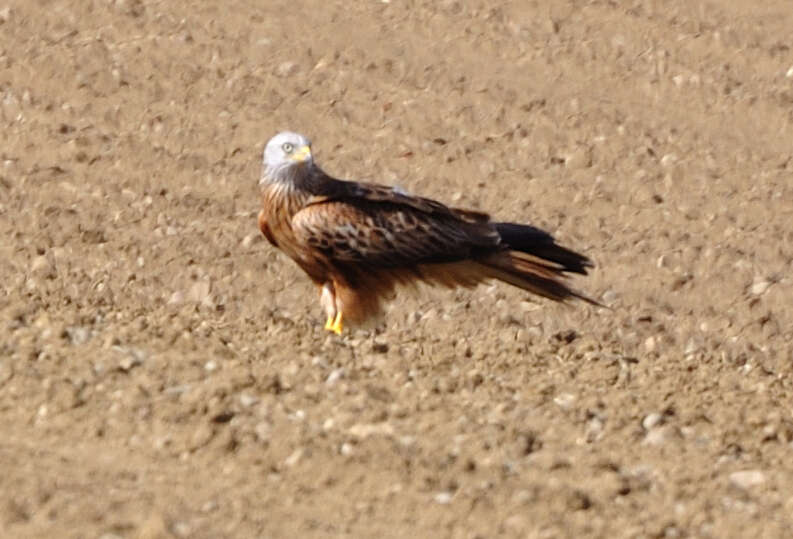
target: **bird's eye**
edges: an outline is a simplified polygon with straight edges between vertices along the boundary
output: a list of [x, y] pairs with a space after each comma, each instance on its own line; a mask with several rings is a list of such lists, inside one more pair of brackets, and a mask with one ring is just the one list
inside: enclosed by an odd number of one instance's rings
[[282, 145], [282, 150], [288, 154], [293, 152], [294, 147], [292, 143], [287, 142]]

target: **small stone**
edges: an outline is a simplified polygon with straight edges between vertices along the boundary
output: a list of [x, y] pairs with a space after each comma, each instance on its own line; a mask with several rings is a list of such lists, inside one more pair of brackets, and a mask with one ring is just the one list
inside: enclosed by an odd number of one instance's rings
[[280, 77], [288, 77], [293, 75], [299, 71], [299, 65], [293, 62], [286, 61], [282, 63], [277, 67], [276, 71], [276, 75]]
[[764, 294], [770, 286], [771, 282], [764, 280], [756, 280], [753, 284], [751, 288], [751, 293], [758, 296]]
[[242, 393], [239, 397], [240, 404], [245, 408], [249, 408], [258, 403], [259, 399], [252, 395], [246, 393]]
[[88, 328], [82, 327], [71, 327], [66, 329], [66, 333], [72, 345], [79, 345], [83, 344], [89, 340], [91, 336], [91, 332]]
[[11, 7], [7, 6], [1, 9], [0, 10], [0, 23], [5, 23], [9, 21], [11, 16]]
[[674, 165], [678, 161], [677, 155], [673, 154], [665, 154], [660, 161], [661, 165], [665, 168], [668, 168]]
[[180, 304], [184, 302], [184, 295], [181, 291], [176, 291], [171, 294], [171, 295], [168, 301], [169, 306], [170, 305], [176, 305]]
[[345, 376], [345, 369], [341, 368], [333, 370], [328, 376], [325, 382], [326, 385], [331, 386], [335, 385], [337, 382]]
[[43, 255], [34, 258], [31, 263], [30, 268], [30, 274], [46, 278], [52, 278], [56, 277], [55, 269], [47, 256]]
[[656, 347], [656, 342], [654, 337], [650, 336], [645, 340], [644, 345], [646, 352], [650, 353], [654, 351]]
[[576, 396], [571, 393], [561, 393], [554, 398], [554, 403], [562, 409], [564, 410], [568, 410], [572, 407], [576, 400]]
[[446, 505], [452, 502], [453, 494], [447, 491], [437, 493], [434, 497], [434, 501], [439, 504]]
[[242, 247], [247, 249], [260, 241], [262, 237], [262, 235], [258, 233], [252, 233], [245, 236], [242, 241], [241, 244]]
[[647, 415], [642, 421], [642, 427], [648, 431], [662, 424], [664, 420], [663, 414], [656, 412], [654, 412]]
[[145, 359], [145, 353], [138, 349], [131, 348], [127, 349], [117, 346], [113, 348], [118, 351], [126, 352], [126, 356], [119, 361], [118, 366], [121, 371], [126, 372], [130, 371], [133, 368], [142, 364]]
[[343, 456], [348, 456], [352, 455], [353, 451], [353, 446], [349, 443], [344, 442], [340, 447], [339, 453]]
[[294, 467], [300, 461], [302, 457], [304, 452], [303, 448], [297, 448], [291, 455], [285, 459], [284, 464], [288, 467]]
[[209, 372], [213, 372], [217, 370], [218, 366], [217, 362], [213, 360], [210, 360], [205, 363], [204, 367], [205, 371]]
[[[793, 66], [792, 66], [787, 70], [786, 75], [786, 77], [789, 78], [793, 79]], [[6, 9], [8, 9], [7, 7]]]
[[611, 305], [616, 302], [618, 298], [618, 294], [612, 290], [608, 290], [602, 294], [602, 300], [605, 305]]
[[763, 484], [766, 480], [765, 474], [760, 470], [746, 470], [730, 473], [729, 480], [732, 485], [742, 489], [746, 489]]
[[701, 340], [694, 337], [689, 339], [684, 350], [684, 356], [689, 357], [695, 355], [702, 348], [701, 344]]
[[201, 512], [206, 513], [212, 512], [218, 509], [218, 503], [214, 500], [210, 500], [206, 502], [201, 506]]

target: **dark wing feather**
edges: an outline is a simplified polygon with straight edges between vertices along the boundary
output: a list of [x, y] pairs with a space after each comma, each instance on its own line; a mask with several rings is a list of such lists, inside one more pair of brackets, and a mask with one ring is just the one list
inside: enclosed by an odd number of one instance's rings
[[470, 258], [483, 250], [491, 250], [499, 244], [500, 238], [494, 227], [486, 222], [479, 223], [463, 220], [442, 204], [397, 193], [369, 189], [356, 198], [328, 197], [316, 197], [291, 220], [296, 239], [305, 245], [320, 252], [327, 259], [340, 264], [361, 264], [372, 269], [389, 269], [411, 267], [416, 265], [452, 262]]

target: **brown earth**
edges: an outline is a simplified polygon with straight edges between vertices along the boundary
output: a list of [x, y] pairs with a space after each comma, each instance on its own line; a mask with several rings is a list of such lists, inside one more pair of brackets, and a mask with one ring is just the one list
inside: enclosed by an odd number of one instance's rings
[[[790, 264], [793, 257], [793, 11], [788, 0], [699, 2], [680, 0], [525, 2], [407, 0], [336, 2], [284, 1], [15, 0], [0, 7], [0, 461], [0, 529], [4, 537], [604, 537], [789, 537], [793, 532], [793, 364]], [[614, 308], [560, 307], [500, 285], [468, 291], [425, 290], [399, 297], [376, 332], [352, 331], [342, 338], [326, 334], [316, 292], [290, 261], [261, 240], [256, 227], [261, 150], [268, 137], [287, 127], [312, 136], [317, 161], [333, 175], [400, 184], [409, 191], [546, 227], [568, 245], [593, 256], [599, 267], [575, 285]]]

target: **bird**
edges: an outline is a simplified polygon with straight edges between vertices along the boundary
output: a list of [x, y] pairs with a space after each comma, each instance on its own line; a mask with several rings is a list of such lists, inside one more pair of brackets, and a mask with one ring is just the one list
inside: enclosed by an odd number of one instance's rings
[[314, 161], [311, 141], [301, 134], [287, 131], [275, 134], [264, 147], [262, 172], [259, 182], [262, 206], [258, 216], [258, 228], [271, 245], [279, 249], [294, 261], [318, 288], [320, 304], [326, 316], [325, 330], [341, 335], [345, 323], [358, 324], [368, 321], [381, 312], [384, 302], [394, 298], [398, 286], [423, 282], [430, 285], [471, 288], [485, 281], [497, 280], [557, 302], [577, 299], [600, 307], [598, 302], [568, 286], [563, 277], [571, 273], [585, 275], [593, 265], [590, 258], [557, 244], [551, 234], [532, 225], [494, 221], [487, 213], [448, 206], [432, 199], [411, 195], [399, 187], [337, 179], [324, 172]]

